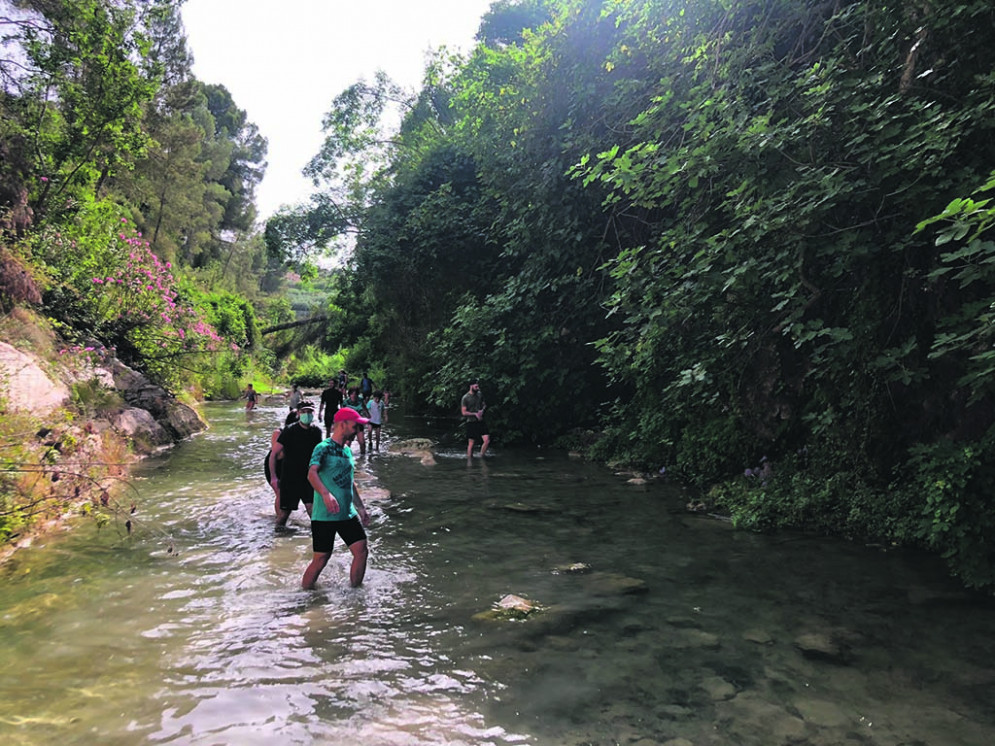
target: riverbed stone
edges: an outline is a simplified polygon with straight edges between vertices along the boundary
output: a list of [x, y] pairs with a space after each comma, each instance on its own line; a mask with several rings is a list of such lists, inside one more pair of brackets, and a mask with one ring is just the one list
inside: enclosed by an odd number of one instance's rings
[[829, 701], [814, 699], [798, 699], [792, 704], [806, 722], [823, 727], [841, 727], [853, 723], [855, 719], [847, 714], [844, 710], [834, 703]]
[[696, 713], [690, 708], [676, 704], [669, 704], [656, 708], [655, 713], [660, 719], [675, 720], [683, 720], [691, 718]]
[[729, 735], [732, 743], [748, 743], [777, 745], [797, 742], [804, 737], [806, 729], [805, 721], [753, 692], [745, 691], [730, 700], [716, 703], [716, 711], [721, 720], [729, 722]]
[[643, 593], [648, 590], [645, 581], [615, 573], [601, 572], [595, 572], [583, 576], [585, 589], [593, 596], [611, 596]]
[[693, 742], [681, 737], [678, 738], [670, 739], [664, 742], [661, 746], [694, 746]]
[[499, 503], [493, 506], [505, 510], [517, 513], [526, 514], [542, 514], [556, 512], [551, 508], [535, 503], [516, 502], [512, 503]]
[[700, 620], [693, 617], [681, 615], [675, 615], [667, 618], [666, 623], [670, 626], [681, 629], [694, 628], [700, 628], [701, 624]]
[[828, 662], [840, 665], [848, 664], [849, 657], [849, 651], [846, 645], [827, 633], [819, 632], [813, 632], [800, 635], [794, 639], [794, 645], [806, 658]]
[[722, 701], [730, 699], [736, 695], [737, 691], [736, 687], [732, 684], [719, 676], [706, 677], [701, 683], [700, 687], [709, 697], [713, 701]]
[[686, 646], [714, 650], [721, 648], [721, 641], [718, 635], [701, 630], [693, 629], [684, 631], [683, 636], [689, 645]]
[[364, 485], [361, 494], [364, 502], [375, 502], [387, 500], [391, 497], [390, 491], [374, 484]]
[[761, 629], [750, 629], [743, 633], [742, 638], [746, 641], [762, 645], [769, 645], [773, 643], [773, 638], [769, 633]]

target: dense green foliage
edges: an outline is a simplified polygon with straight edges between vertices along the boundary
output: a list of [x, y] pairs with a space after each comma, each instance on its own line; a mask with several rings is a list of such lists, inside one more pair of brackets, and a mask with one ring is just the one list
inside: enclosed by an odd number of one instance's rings
[[[418, 92], [402, 95], [382, 79], [344, 91], [325, 118], [327, 141], [310, 168], [319, 190], [313, 203], [274, 227], [270, 249], [290, 256], [328, 245], [345, 226], [357, 236], [338, 306], [367, 321], [360, 346], [369, 359], [382, 360], [409, 397], [453, 414], [470, 376], [483, 378], [492, 427], [502, 440], [547, 441], [581, 427], [604, 432], [593, 454], [667, 472], [711, 489], [711, 499], [746, 527], [794, 526], [928, 547], [944, 555], [969, 586], [995, 580], [991, 511], [993, 399], [992, 212], [987, 196], [995, 160], [995, 9], [984, 1], [704, 0], [691, 4], [662, 0], [503, 0], [492, 5], [469, 57], [437, 53]], [[399, 131], [385, 134], [377, 118], [392, 106], [403, 115]]]
[[271, 264], [261, 239], [251, 234], [255, 219], [254, 190], [263, 172], [266, 144], [224, 87], [202, 83], [192, 76], [176, 0], [112, 2], [105, 0], [3, 2], [0, 108], [0, 225], [4, 240], [2, 288], [5, 303], [28, 302], [42, 307], [69, 343], [113, 347], [121, 358], [174, 390], [192, 385], [213, 392], [239, 390], [238, 379], [247, 367], [242, 352], [261, 349], [254, 304], [264, 306], [259, 281]]
[[[454, 417], [470, 377], [482, 380], [497, 441], [589, 443], [589, 455], [686, 479], [743, 527], [766, 530], [790, 526], [927, 548], [945, 557], [967, 585], [995, 582], [995, 448], [995, 207], [995, 10], [987, 0], [698, 0], [499, 0], [483, 18], [476, 48], [465, 57], [438, 50], [418, 91], [403, 91], [383, 75], [351, 86], [334, 99], [323, 123], [326, 139], [305, 170], [317, 189], [309, 203], [285, 208], [253, 235], [253, 194], [264, 164], [265, 142], [224, 88], [192, 77], [175, 0], [25, 0], [4, 3], [0, 101], [0, 304], [34, 303], [53, 319], [68, 343], [105, 345], [172, 388], [190, 386], [210, 396], [232, 396], [245, 379], [263, 370], [315, 387], [337, 368], [366, 369], [412, 403]], [[288, 266], [298, 273], [290, 292], [279, 296]], [[339, 251], [334, 270], [322, 257]]]
[[265, 168], [266, 142], [223, 86], [203, 83], [192, 76], [177, 0], [0, 0], [0, 328], [5, 338], [71, 378], [67, 406], [45, 413], [44, 426], [0, 397], [0, 543], [10, 541], [45, 516], [59, 516], [76, 507], [104, 521], [116, 508], [106, 481], [120, 476], [127, 449], [137, 444], [90, 420], [113, 418], [124, 402], [96, 376], [93, 366], [112, 354], [178, 395], [235, 399], [248, 381], [266, 384], [295, 363], [293, 354], [279, 358], [263, 344], [260, 319], [279, 317], [286, 309], [278, 295], [287, 270], [269, 256], [255, 225], [254, 190]]

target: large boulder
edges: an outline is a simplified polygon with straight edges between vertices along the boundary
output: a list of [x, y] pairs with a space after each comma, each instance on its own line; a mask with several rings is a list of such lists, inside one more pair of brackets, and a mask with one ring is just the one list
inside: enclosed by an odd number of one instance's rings
[[129, 407], [110, 417], [110, 421], [114, 429], [129, 440], [135, 453], [148, 454], [172, 443], [173, 438], [162, 425], [157, 422], [148, 411], [135, 407]]
[[174, 440], [179, 440], [206, 429], [207, 424], [196, 410], [176, 400], [163, 388], [154, 384], [143, 375], [115, 359], [107, 362], [107, 366], [113, 378], [114, 386], [128, 405], [145, 410], [171, 435]]

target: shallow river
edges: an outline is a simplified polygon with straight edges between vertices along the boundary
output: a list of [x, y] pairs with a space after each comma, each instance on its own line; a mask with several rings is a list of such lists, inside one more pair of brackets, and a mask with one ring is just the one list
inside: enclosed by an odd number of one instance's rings
[[[986, 746], [995, 741], [995, 605], [961, 594], [933, 559], [825, 539], [751, 535], [683, 510], [688, 498], [676, 486], [626, 484], [628, 477], [544, 451], [495, 448], [487, 459], [466, 463], [463, 443], [443, 438], [425, 422], [395, 414], [387, 439], [434, 438], [434, 464], [386, 450], [362, 460], [360, 478], [371, 512], [369, 572], [361, 589], [348, 589], [348, 553], [339, 545], [314, 592], [298, 587], [311, 552], [307, 516], [295, 513], [289, 532], [273, 530], [272, 499], [260, 473], [261, 460], [283, 408], [266, 406], [249, 415], [232, 403], [207, 406], [212, 429], [141, 465], [122, 501], [138, 503], [131, 538], [118, 523], [100, 530], [87, 523], [20, 552], [0, 573], [0, 744], [567, 744], [893, 745]], [[479, 618], [509, 593], [541, 606], [522, 621]]]

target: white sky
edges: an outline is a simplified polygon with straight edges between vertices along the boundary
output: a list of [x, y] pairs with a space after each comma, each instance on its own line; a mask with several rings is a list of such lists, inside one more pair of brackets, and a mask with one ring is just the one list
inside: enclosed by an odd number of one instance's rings
[[266, 175], [256, 191], [260, 218], [266, 218], [282, 205], [305, 201], [313, 189], [300, 170], [316, 154], [322, 141], [321, 122], [334, 97], [361, 77], [371, 82], [377, 69], [382, 69], [395, 81], [414, 90], [420, 86], [427, 51], [443, 46], [468, 52], [483, 14], [488, 10], [491, 0], [358, 0], [189, 0], [181, 7], [189, 48], [194, 57], [194, 74], [205, 83], [226, 85], [238, 106], [244, 109], [269, 143]]

